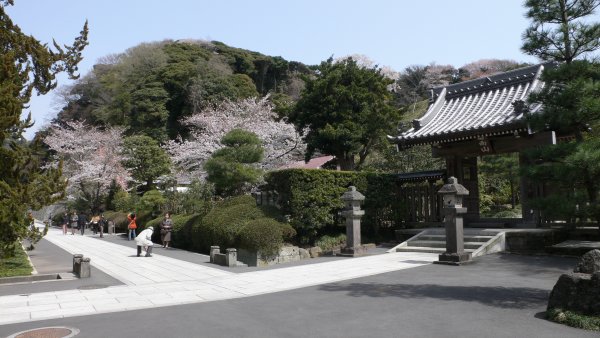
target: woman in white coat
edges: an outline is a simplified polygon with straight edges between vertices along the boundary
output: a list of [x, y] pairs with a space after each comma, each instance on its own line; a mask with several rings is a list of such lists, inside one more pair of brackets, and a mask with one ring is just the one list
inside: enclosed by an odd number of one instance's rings
[[146, 253], [145, 257], [151, 257], [152, 247], [153, 249], [153, 243], [151, 239], [152, 237], [153, 231], [153, 227], [150, 226], [146, 228], [146, 229], [139, 233], [135, 239], [137, 246], [137, 257], [140, 257], [142, 251], [142, 247], [145, 249]]

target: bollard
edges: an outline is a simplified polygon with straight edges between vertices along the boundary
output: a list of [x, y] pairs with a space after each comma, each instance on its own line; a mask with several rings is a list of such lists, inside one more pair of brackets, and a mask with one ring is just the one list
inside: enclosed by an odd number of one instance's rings
[[214, 255], [220, 253], [220, 247], [218, 246], [211, 246], [210, 251], [210, 263], [214, 263]]
[[82, 259], [80, 265], [80, 269], [79, 278], [89, 278], [91, 275], [91, 271], [90, 258], [88, 257], [86, 257]]
[[226, 265], [229, 267], [235, 267], [237, 262], [237, 250], [234, 248], [230, 248], [226, 249]]
[[83, 259], [83, 254], [74, 254], [73, 256], [72, 271], [74, 274], [79, 275], [79, 267], [82, 257]]

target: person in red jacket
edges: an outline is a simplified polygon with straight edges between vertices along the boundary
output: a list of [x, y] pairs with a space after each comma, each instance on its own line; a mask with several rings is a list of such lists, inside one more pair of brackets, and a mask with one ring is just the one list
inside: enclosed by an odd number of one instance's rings
[[137, 224], [136, 223], [136, 214], [132, 212], [127, 215], [129, 221], [128, 230], [128, 240], [130, 240], [135, 239], [136, 235]]

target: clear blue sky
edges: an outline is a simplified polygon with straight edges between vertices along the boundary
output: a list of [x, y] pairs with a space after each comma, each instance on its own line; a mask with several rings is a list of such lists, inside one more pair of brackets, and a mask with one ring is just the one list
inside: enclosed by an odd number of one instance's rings
[[[364, 54], [378, 63], [399, 71], [410, 65], [435, 63], [459, 66], [481, 59], [492, 58], [531, 62], [536, 62], [535, 58], [520, 53], [521, 35], [529, 23], [524, 16], [523, 0], [375, 0], [363, 1], [341, 0], [215, 0], [211, 1], [193, 0], [100, 0], [94, 1], [72, 0], [16, 0], [15, 5], [6, 9], [13, 20], [26, 33], [51, 44], [53, 38], [61, 44], [70, 44], [81, 29], [85, 20], [89, 21], [89, 45], [84, 52], [85, 59], [80, 65], [81, 74], [87, 73], [99, 57], [123, 51], [142, 42], [160, 41], [166, 39], [197, 39], [218, 40], [230, 45], [309, 64], [316, 64], [330, 56], [338, 57], [353, 54]], [[57, 109], [51, 106], [52, 94], [41, 97], [34, 97], [29, 110], [37, 123], [28, 133], [29, 139], [37, 129], [56, 114]], [[59, 85], [69, 84], [65, 77], [60, 77]]]

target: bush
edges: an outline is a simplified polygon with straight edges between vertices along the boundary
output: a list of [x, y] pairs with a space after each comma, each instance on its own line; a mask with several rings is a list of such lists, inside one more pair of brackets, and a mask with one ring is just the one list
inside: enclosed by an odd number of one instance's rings
[[600, 331], [600, 317], [595, 316], [591, 316], [579, 314], [571, 311], [564, 311], [560, 309], [549, 309], [546, 314], [550, 320], [570, 326], [587, 330]]
[[[199, 221], [197, 220], [193, 222], [191, 233], [192, 244], [194, 249], [201, 252], [207, 252], [212, 245], [217, 245], [223, 247], [240, 247], [252, 250], [258, 249], [272, 251], [274, 247], [279, 248], [285, 239], [290, 238], [296, 234], [291, 226], [276, 221], [281, 218], [281, 214], [270, 208], [257, 207], [255, 200], [251, 196], [245, 195], [225, 200], [219, 203], [205, 216]], [[244, 230], [248, 225], [252, 225], [250, 229]], [[270, 230], [271, 234], [267, 234]]]
[[[267, 257], [277, 255], [281, 246], [283, 245], [284, 237], [284, 231], [285, 225], [271, 218], [260, 218], [247, 222], [245, 225], [239, 232], [240, 244], [244, 249], [260, 252], [262, 255]], [[288, 232], [292, 227], [288, 225]], [[289, 231], [287, 235], [292, 234]]]
[[330, 251], [337, 247], [344, 246], [345, 246], [346, 242], [346, 235], [344, 234], [340, 234], [336, 236], [334, 236], [324, 235], [315, 241], [315, 246], [321, 247], [320, 248], [324, 251]]
[[[348, 187], [352, 185], [366, 197], [364, 206], [365, 212], [362, 225], [363, 232], [377, 237], [381, 229], [386, 227], [391, 229], [402, 221], [402, 210], [401, 199], [396, 196], [397, 186], [394, 175], [356, 172], [345, 172], [326, 170], [287, 169], [268, 173], [265, 178], [267, 183], [265, 190], [276, 191], [279, 195], [279, 203], [282, 213], [289, 216], [290, 223], [297, 232], [302, 243], [312, 243], [317, 237], [323, 233], [324, 228], [329, 228], [341, 225], [342, 219], [338, 212], [344, 207], [341, 197]], [[392, 231], [388, 232], [393, 235]]]

